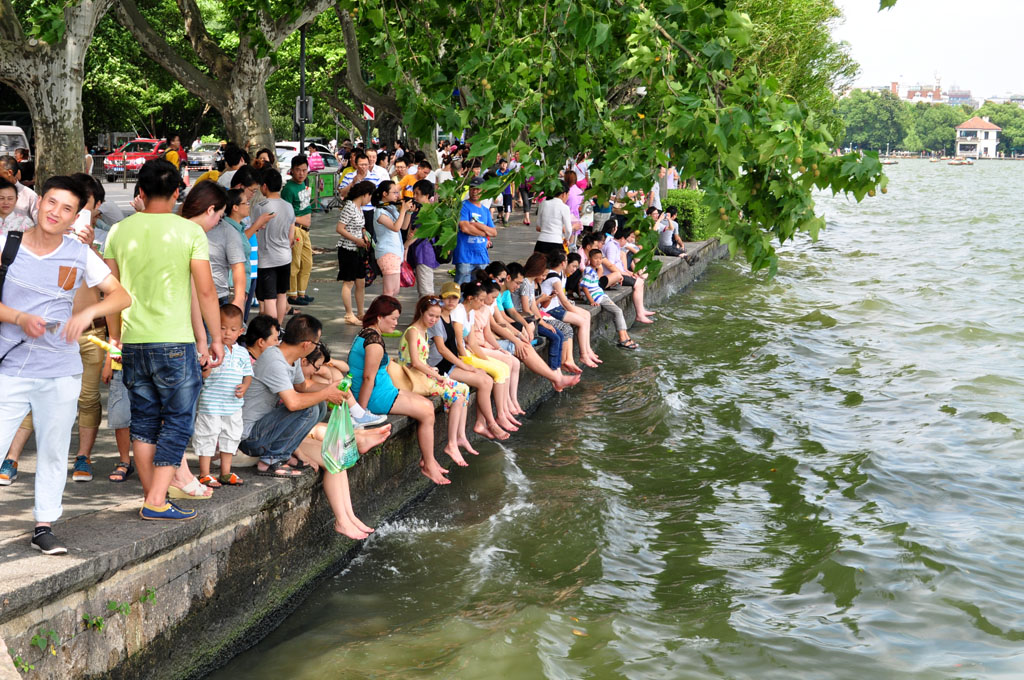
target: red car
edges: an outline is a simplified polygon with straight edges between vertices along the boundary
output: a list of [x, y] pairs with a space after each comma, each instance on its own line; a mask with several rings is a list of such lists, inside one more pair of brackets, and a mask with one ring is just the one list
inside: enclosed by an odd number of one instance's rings
[[127, 176], [136, 176], [142, 165], [147, 161], [163, 157], [169, 147], [166, 139], [138, 138], [125, 144], [108, 154], [104, 160], [104, 169], [107, 181], [112, 183], [121, 179], [124, 174], [127, 165]]

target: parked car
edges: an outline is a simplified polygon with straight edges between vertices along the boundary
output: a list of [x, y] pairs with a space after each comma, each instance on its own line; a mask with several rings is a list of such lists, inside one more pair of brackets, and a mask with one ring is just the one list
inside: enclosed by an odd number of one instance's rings
[[0, 155], [13, 155], [15, 149], [20, 148], [28, 149], [29, 145], [25, 133], [21, 127], [10, 125], [0, 125]]
[[128, 176], [136, 176], [138, 171], [145, 162], [162, 157], [167, 150], [168, 144], [165, 139], [143, 138], [138, 138], [125, 144], [108, 154], [104, 160], [104, 172], [108, 182], [114, 182], [123, 176], [126, 171]]
[[214, 168], [216, 161], [220, 159], [220, 147], [218, 143], [202, 143], [194, 150], [188, 153], [188, 167], [190, 171], [193, 170], [205, 171]]

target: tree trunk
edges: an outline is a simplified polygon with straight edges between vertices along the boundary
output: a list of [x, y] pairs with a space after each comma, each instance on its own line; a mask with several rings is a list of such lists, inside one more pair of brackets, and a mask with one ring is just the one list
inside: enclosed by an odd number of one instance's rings
[[84, 77], [84, 59], [97, 24], [113, 0], [81, 0], [65, 8], [65, 31], [59, 42], [49, 44], [26, 38], [11, 6], [6, 0], [0, 1], [0, 79], [11, 86], [27, 104], [32, 119], [36, 144], [36, 186], [40, 187], [50, 176], [82, 172], [84, 155], [84, 132], [82, 118], [82, 85]]
[[227, 83], [227, 104], [221, 111], [229, 139], [248, 151], [253, 155], [261, 148], [274, 148], [274, 135], [265, 85], [272, 69], [269, 58], [256, 59], [254, 55], [241, 56]]
[[[36, 145], [35, 155], [37, 192], [48, 178], [55, 175], [69, 175], [83, 170], [84, 156], [84, 131], [82, 119], [82, 78], [67, 75], [76, 71], [57, 59], [37, 65], [38, 80], [30, 91], [20, 95], [28, 104], [33, 123]], [[82, 57], [76, 72], [81, 73], [85, 54], [82, 49]]]
[[380, 144], [390, 151], [394, 150], [394, 142], [398, 140], [400, 124], [401, 122], [398, 118], [386, 114], [382, 116], [378, 115], [377, 125], [379, 133]]

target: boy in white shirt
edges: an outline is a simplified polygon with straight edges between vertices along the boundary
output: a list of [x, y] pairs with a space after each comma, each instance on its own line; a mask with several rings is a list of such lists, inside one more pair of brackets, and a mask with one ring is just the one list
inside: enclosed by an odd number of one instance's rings
[[[243, 480], [231, 470], [231, 462], [240, 442], [243, 428], [243, 406], [245, 394], [253, 380], [252, 362], [247, 351], [235, 344], [243, 329], [243, 312], [236, 306], [229, 303], [220, 307], [221, 332], [225, 349], [223, 362], [215, 368], [203, 370], [204, 384], [198, 400], [197, 414], [193, 439], [193, 448], [199, 457], [200, 483], [213, 488], [229, 485], [234, 486], [243, 484]], [[210, 473], [211, 459], [219, 451], [222, 470], [218, 481]]]

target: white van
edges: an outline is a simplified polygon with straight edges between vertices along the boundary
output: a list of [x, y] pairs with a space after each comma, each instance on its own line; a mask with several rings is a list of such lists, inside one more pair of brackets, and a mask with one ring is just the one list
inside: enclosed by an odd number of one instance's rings
[[28, 139], [21, 127], [10, 125], [0, 125], [0, 155], [13, 155], [15, 149], [20, 148], [29, 149]]

